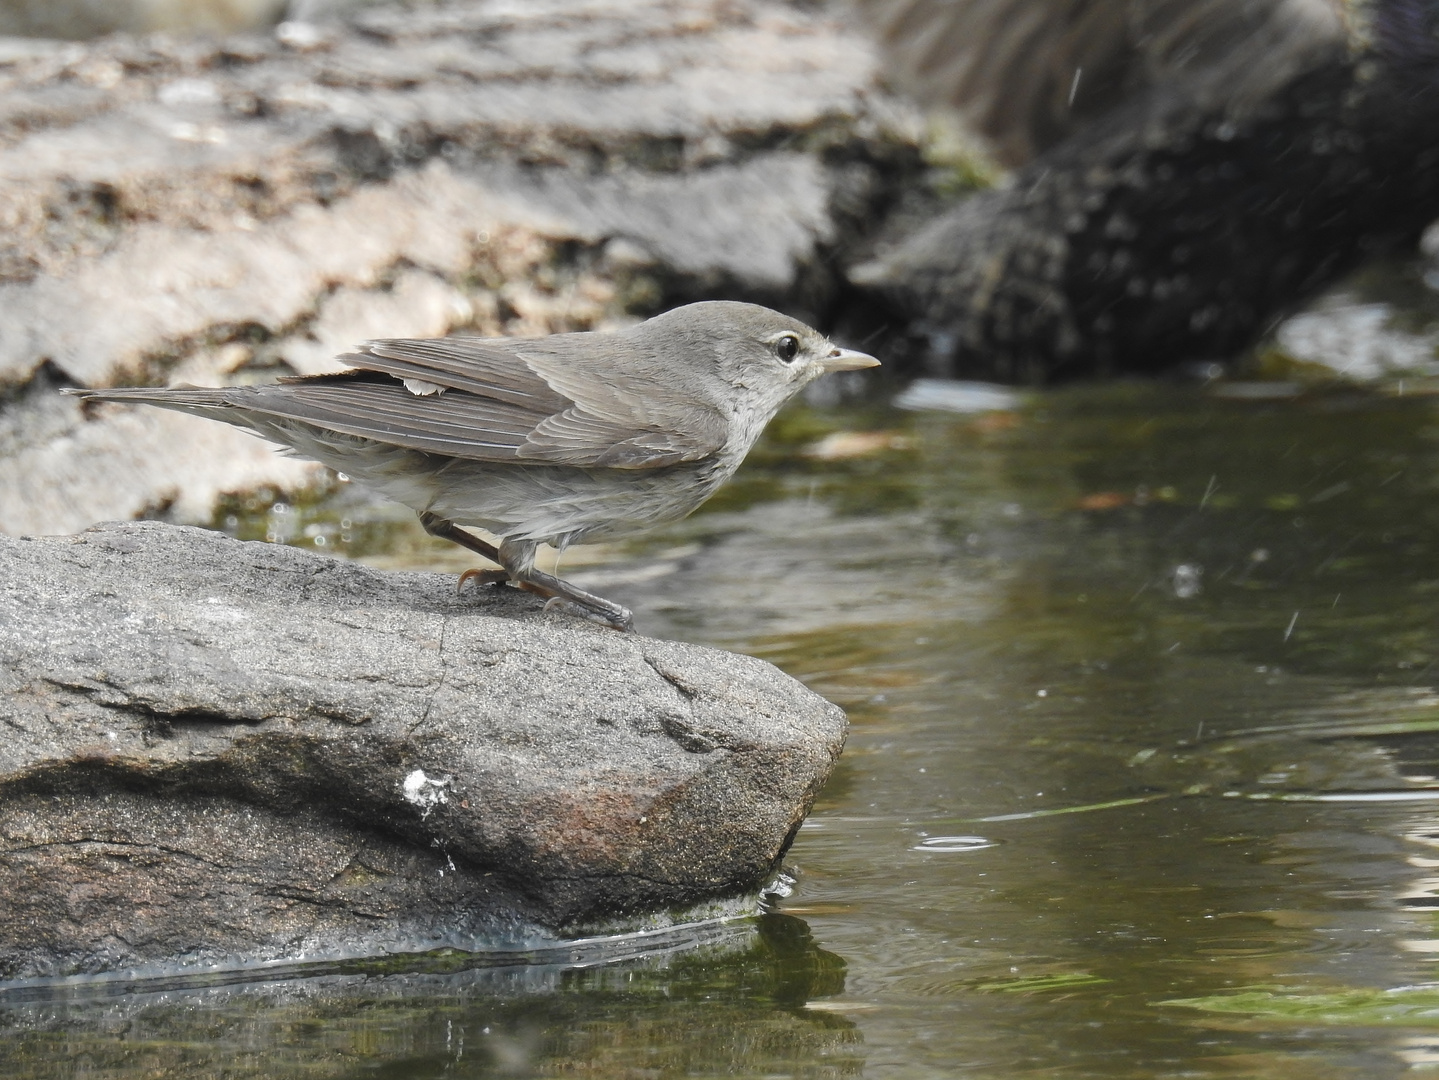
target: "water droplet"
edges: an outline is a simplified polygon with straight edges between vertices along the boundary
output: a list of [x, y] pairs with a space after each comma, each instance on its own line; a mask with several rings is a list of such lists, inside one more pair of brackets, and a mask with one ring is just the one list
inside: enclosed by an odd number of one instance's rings
[[1202, 581], [1203, 567], [1196, 564], [1180, 564], [1174, 568], [1171, 577], [1171, 584], [1175, 596], [1180, 599], [1190, 599], [1200, 594], [1202, 590]]

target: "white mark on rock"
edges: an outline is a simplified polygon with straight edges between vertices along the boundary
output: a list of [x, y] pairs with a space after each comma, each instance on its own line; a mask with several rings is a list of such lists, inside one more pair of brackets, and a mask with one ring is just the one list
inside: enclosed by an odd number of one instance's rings
[[223, 144], [227, 142], [227, 136], [224, 129], [215, 124], [200, 124], [184, 121], [168, 124], [168, 135], [178, 141], [194, 143]]
[[275, 37], [282, 44], [297, 51], [308, 51], [318, 48], [326, 43], [326, 37], [321, 27], [313, 23], [300, 20], [288, 20], [280, 23], [275, 29]]
[[427, 817], [437, 806], [448, 802], [447, 789], [452, 785], [452, 778], [429, 777], [422, 769], [416, 769], [408, 774], [403, 780], [402, 789], [403, 796], [407, 802], [420, 808], [422, 819]]
[[209, 597], [203, 602], [210, 607], [200, 609], [197, 613], [198, 617], [209, 621], [228, 622], [240, 622], [249, 619], [249, 614], [243, 610], [230, 604], [218, 597]]
[[204, 105], [217, 103], [221, 97], [219, 89], [213, 81], [201, 78], [179, 78], [159, 87], [156, 97], [162, 104], [170, 106], [199, 104]]

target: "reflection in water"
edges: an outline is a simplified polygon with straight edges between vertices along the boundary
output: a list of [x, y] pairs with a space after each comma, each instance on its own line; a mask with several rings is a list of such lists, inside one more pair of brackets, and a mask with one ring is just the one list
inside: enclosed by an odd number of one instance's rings
[[384, 974], [382, 968], [301, 980], [118, 996], [49, 996], [0, 1008], [0, 1075], [10, 1078], [41, 1076], [329, 1077], [375, 1069], [406, 1078], [506, 1075], [565, 1075], [597, 1069], [606, 1075], [787, 1074], [823, 1060], [825, 1076], [855, 1075], [860, 1069], [855, 1028], [844, 1016], [803, 1008], [811, 998], [842, 993], [845, 967], [837, 957], [816, 947], [802, 922], [786, 916], [764, 916], [739, 945], [702, 949], [638, 964], [577, 968], [544, 965], [488, 967], [429, 974]]
[[[633, 608], [644, 631], [734, 647], [766, 657], [849, 709], [854, 727], [843, 759], [791, 853], [797, 885], [778, 905], [796, 919], [763, 918], [751, 951], [564, 972], [533, 988], [393, 976], [81, 1007], [37, 1004], [9, 1015], [27, 1034], [2, 1045], [14, 1066], [81, 1051], [113, 1077], [141, 1076], [143, 1062], [213, 1061], [220, 1045], [280, 1071], [334, 1073], [378, 1064], [406, 1077], [450, 1073], [736, 1074], [1020, 1077], [1387, 1077], [1433, 1058], [1439, 828], [1431, 800], [1439, 782], [1439, 498], [1439, 424], [1432, 399], [1353, 390], [1239, 397], [1199, 387], [1123, 383], [1035, 393], [986, 413], [907, 413], [879, 405], [794, 410], [711, 509], [643, 544], [566, 555], [566, 572]], [[406, 520], [344, 488], [328, 504], [293, 509], [290, 535], [395, 566], [451, 557]], [[262, 537], [268, 507], [233, 507], [232, 531]], [[838, 430], [874, 434], [824, 442]]]

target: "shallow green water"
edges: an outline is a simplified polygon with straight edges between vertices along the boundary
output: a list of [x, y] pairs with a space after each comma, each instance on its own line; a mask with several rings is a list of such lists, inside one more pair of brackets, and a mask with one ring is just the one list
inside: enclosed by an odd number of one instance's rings
[[[557, 964], [391, 974], [345, 970], [308, 980], [1, 1003], [0, 1076], [519, 1076], [1387, 1077], [1439, 1059], [1439, 666], [1439, 398], [1337, 389], [1268, 400], [1234, 400], [1201, 385], [1122, 383], [1030, 394], [1017, 409], [974, 415], [899, 412], [884, 404], [796, 410], [707, 512], [645, 543], [567, 560], [565, 572], [636, 610], [639, 629], [761, 654], [850, 710], [853, 729], [844, 757], [788, 858], [796, 882], [774, 913], [652, 957], [582, 969]], [[407, 522], [344, 487], [322, 506], [235, 515], [235, 531], [275, 534], [392, 564], [464, 566]], [[803, 448], [838, 430], [890, 432], [887, 449], [837, 461], [804, 457]]]

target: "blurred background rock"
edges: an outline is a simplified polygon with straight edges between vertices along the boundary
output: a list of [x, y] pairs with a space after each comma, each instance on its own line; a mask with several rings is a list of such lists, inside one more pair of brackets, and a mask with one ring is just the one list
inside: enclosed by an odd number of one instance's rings
[[1439, 212], [1439, 5], [1430, 0], [1043, 0], [857, 0], [857, 9], [883, 45], [888, 75], [929, 107], [960, 117], [1013, 172], [1002, 187], [946, 209], [931, 203], [892, 223], [873, 260], [850, 273], [864, 287], [881, 288], [919, 323], [924, 363], [937, 374], [984, 373], [1025, 380], [1230, 360], [1283, 316], [1363, 263], [1387, 253], [1411, 253], [1422, 230]]
[[1007, 165], [1019, 166], [1135, 97], [1155, 92], [1202, 99], [1217, 106], [1255, 108], [1297, 73], [1330, 59], [1350, 31], [1344, 4], [1330, 0], [876, 0], [855, 0], [855, 9], [886, 51], [888, 74], [900, 88], [930, 106], [954, 109], [990, 141], [994, 154]]
[[144, 33], [164, 30], [186, 32], [226, 33], [266, 25], [277, 21], [285, 12], [286, 0], [5, 0], [0, 3], [0, 34], [81, 40], [113, 32]]
[[117, 32], [140, 34], [159, 32], [222, 34], [268, 27], [282, 21], [314, 21], [339, 17], [355, 8], [378, 0], [0, 0], [0, 36], [15, 36], [83, 40]]
[[689, 299], [723, 296], [766, 301], [818, 322], [845, 288], [838, 266], [918, 166], [918, 122], [881, 87], [879, 66], [865, 40], [822, 13], [756, 0], [656, 0], [504, 4], [457, 0], [447, 3], [348, 6], [341, 20], [284, 22], [233, 35], [114, 34], [79, 44], [12, 38], [0, 58], [0, 442], [0, 530], [15, 533], [71, 532], [97, 520], [146, 516], [207, 522], [219, 495], [269, 487], [286, 493], [327, 482], [325, 472], [216, 425], [154, 411], [77, 409], [56, 387], [134, 382], [244, 383], [333, 369], [335, 354], [371, 336], [530, 335], [622, 325]]

